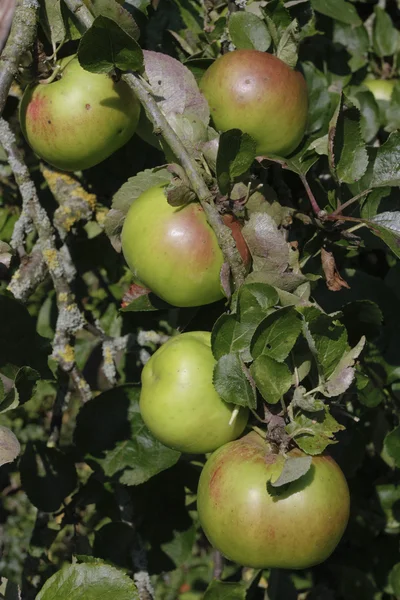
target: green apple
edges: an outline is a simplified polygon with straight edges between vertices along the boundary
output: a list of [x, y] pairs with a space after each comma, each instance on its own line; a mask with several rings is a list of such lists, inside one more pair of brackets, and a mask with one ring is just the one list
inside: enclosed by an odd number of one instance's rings
[[[195, 202], [182, 207], [174, 207], [169, 204], [162, 188], [155, 186], [146, 191], [133, 201], [125, 219], [122, 231], [122, 248], [125, 259], [137, 282], [148, 288], [166, 302], [179, 307], [199, 306], [211, 303], [224, 297], [220, 282], [220, 272], [223, 262], [223, 256], [214, 233], [207, 221], [201, 205]], [[228, 223], [236, 239], [238, 248], [248, 265], [250, 258], [249, 252], [237, 224]]]
[[27, 88], [23, 96], [20, 109], [21, 127], [27, 141], [37, 155], [50, 164], [62, 170], [71, 171], [86, 169], [98, 164], [125, 144], [135, 132], [140, 115], [140, 103], [127, 85], [122, 81], [115, 83], [111, 77], [105, 74], [90, 73], [81, 67], [77, 57], [71, 56], [60, 61], [62, 78], [46, 84], [36, 84]]
[[248, 418], [248, 409], [223, 402], [213, 386], [213, 372], [216, 362], [211, 351], [211, 333], [201, 331], [184, 333], [170, 339], [155, 352], [142, 370], [142, 386], [140, 400], [140, 407], [142, 418], [153, 435], [165, 445], [181, 452], [194, 453], [208, 453], [236, 438], [244, 431]]
[[393, 90], [396, 80], [394, 79], [377, 79], [367, 78], [363, 83], [372, 93], [377, 101], [385, 101], [390, 102], [392, 95]]
[[237, 128], [250, 135], [256, 142], [258, 155], [276, 154], [285, 157], [297, 148], [304, 135], [307, 121], [308, 109], [308, 95], [306, 82], [302, 74], [292, 69], [284, 62], [271, 54], [254, 50], [236, 50], [219, 57], [207, 70], [200, 81], [200, 87], [210, 106], [211, 116], [215, 126], [220, 132]]
[[[328, 558], [337, 546], [346, 528], [349, 516], [350, 498], [346, 480], [338, 464], [328, 455], [313, 456], [310, 470], [299, 479], [280, 488], [273, 488], [268, 483], [277, 479], [283, 467], [284, 457], [271, 451], [269, 444], [257, 432], [252, 432], [239, 440], [229, 443], [215, 451], [208, 460], [202, 471], [199, 481], [197, 503], [199, 520], [209, 541], [229, 559], [242, 565], [260, 569], [268, 568], [305, 569], [320, 563]], [[289, 457], [306, 456], [298, 448], [289, 452]]]

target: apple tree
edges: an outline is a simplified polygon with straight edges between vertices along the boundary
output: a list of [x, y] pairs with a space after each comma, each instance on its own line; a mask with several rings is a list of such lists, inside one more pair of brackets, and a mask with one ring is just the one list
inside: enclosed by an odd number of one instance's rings
[[383, 600], [400, 599], [400, 383], [400, 192], [400, 3], [393, 0], [1, 0], [0, 17], [0, 599], [7, 600]]

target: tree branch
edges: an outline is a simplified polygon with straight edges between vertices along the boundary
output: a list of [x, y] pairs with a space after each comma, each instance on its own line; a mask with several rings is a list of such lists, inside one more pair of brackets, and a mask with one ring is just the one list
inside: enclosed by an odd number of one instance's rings
[[[191, 184], [192, 189], [196, 194], [206, 215], [207, 219], [215, 234], [224, 256], [225, 260], [229, 265], [232, 274], [234, 286], [236, 290], [243, 282], [246, 274], [245, 267], [237, 248], [230, 230], [223, 222], [221, 217], [214, 204], [212, 195], [202, 177], [194, 160], [189, 154], [180, 139], [167, 121], [139, 73], [126, 73], [121, 77], [132, 89], [144, 108], [149, 119], [158, 133], [162, 136], [177, 158], [184, 169]], [[82, 4], [81, 0], [63, 0], [69, 9], [76, 15], [82, 25], [88, 27], [93, 21], [90, 11]]]
[[39, 0], [22, 0], [15, 10], [14, 17], [9, 37], [0, 58], [0, 116], [4, 109], [8, 95], [13, 79], [17, 73], [21, 56], [33, 45], [36, 37], [37, 23], [37, 15], [39, 7]]
[[57, 325], [53, 346], [53, 356], [61, 366], [64, 371], [69, 374], [74, 382], [81, 399], [85, 402], [91, 398], [91, 390], [76, 365], [74, 351], [70, 343], [75, 333], [83, 327], [85, 323], [84, 318], [76, 304], [65, 273], [63, 256], [57, 249], [55, 243], [55, 232], [46, 212], [40, 204], [34, 184], [31, 180], [28, 168], [24, 162], [22, 154], [17, 145], [15, 137], [9, 126], [4, 120], [0, 118], [0, 142], [6, 153], [22, 197], [23, 207], [21, 216], [32, 222], [37, 230], [39, 240], [38, 245], [50, 274], [56, 292], [58, 311]]

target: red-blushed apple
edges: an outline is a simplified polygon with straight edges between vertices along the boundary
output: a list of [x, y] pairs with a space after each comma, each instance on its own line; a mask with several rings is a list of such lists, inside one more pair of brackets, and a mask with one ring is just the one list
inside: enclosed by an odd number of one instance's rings
[[77, 57], [71, 56], [60, 61], [60, 78], [50, 83], [39, 83], [27, 88], [22, 98], [20, 110], [20, 119], [22, 130], [27, 141], [37, 155], [56, 168], [67, 171], [87, 169], [101, 162], [125, 144], [133, 136], [138, 123], [140, 111], [140, 103], [125, 82], [121, 81], [115, 83], [109, 75], [88, 72], [81, 67]]
[[307, 121], [308, 109], [308, 94], [306, 82], [302, 74], [292, 69], [280, 59], [268, 53], [255, 50], [243, 50], [230, 52], [220, 57], [207, 69], [200, 82], [200, 88], [209, 103], [213, 123], [220, 132], [237, 128], [250, 135], [257, 144], [256, 150], [258, 155], [276, 154], [285, 157], [297, 148], [304, 135]]
[[[168, 203], [163, 187], [154, 186], [146, 191], [133, 201], [124, 221], [121, 238], [124, 257], [137, 282], [146, 287], [166, 302], [179, 307], [199, 306], [211, 303], [224, 297], [220, 282], [220, 273], [223, 262], [223, 256], [215, 235], [207, 221], [201, 205], [197, 201], [181, 207], [173, 207]], [[235, 226], [233, 235], [241, 239], [238, 248], [247, 265], [250, 259], [249, 251], [239, 229]]]
[[211, 348], [211, 333], [202, 331], [182, 333], [170, 339], [157, 350], [146, 364], [142, 372], [142, 385], [140, 399], [140, 409], [143, 420], [155, 437], [165, 445], [179, 451], [194, 454], [210, 452], [236, 438], [244, 431], [248, 418], [248, 409], [229, 404], [220, 398], [213, 385], [213, 371], [216, 363]]
[[[336, 462], [327, 455], [313, 456], [310, 470], [299, 479], [280, 488], [272, 488], [269, 482], [276, 481], [282, 469], [284, 456], [273, 453], [265, 440], [257, 432], [252, 432], [239, 440], [229, 443], [215, 451], [204, 466], [199, 481], [197, 504], [199, 520], [210, 543], [229, 559], [242, 565], [260, 569], [268, 568], [305, 569], [322, 562], [329, 557], [339, 543], [348, 522], [350, 501], [346, 479]], [[302, 451], [295, 449], [289, 452], [291, 457], [304, 456]]]

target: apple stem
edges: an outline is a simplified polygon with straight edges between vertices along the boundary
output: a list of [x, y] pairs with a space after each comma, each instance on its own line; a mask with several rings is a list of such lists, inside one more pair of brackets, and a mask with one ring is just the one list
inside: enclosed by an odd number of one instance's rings
[[61, 65], [56, 65], [52, 73], [47, 79], [41, 80], [40, 79], [39, 83], [44, 85], [52, 83], [57, 77], [61, 69]]
[[231, 417], [229, 421], [229, 426], [232, 426], [234, 423], [237, 417], [239, 412], [239, 408], [237, 406], [233, 411]]

